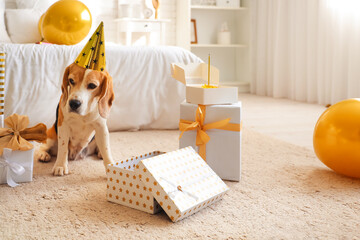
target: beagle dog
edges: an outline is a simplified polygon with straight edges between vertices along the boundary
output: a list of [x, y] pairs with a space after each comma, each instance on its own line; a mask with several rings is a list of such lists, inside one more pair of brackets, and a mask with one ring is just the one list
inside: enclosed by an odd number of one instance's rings
[[51, 155], [55, 155], [57, 149], [57, 159], [51, 172], [55, 175], [60, 176], [68, 174], [68, 159], [72, 160], [84, 158], [86, 155], [90, 155], [99, 151], [103, 159], [105, 169], [108, 164], [113, 163], [109, 141], [109, 134], [106, 122], [114, 97], [112, 78], [107, 71], [99, 71], [83, 68], [74, 63], [66, 68], [63, 78], [62, 85], [62, 93], [57, 110], [57, 116], [54, 126], [47, 131], [47, 142], [37, 149], [36, 157], [39, 161], [46, 162], [50, 161]]

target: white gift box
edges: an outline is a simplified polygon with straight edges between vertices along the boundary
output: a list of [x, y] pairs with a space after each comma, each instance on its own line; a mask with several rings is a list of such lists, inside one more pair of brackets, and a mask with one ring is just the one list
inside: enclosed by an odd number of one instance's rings
[[[216, 129], [210, 129], [205, 131], [210, 138], [206, 145], [206, 162], [221, 178], [225, 180], [240, 181], [241, 175], [241, 131], [235, 131]], [[212, 123], [229, 118], [231, 124], [238, 124], [241, 130], [241, 102], [227, 105], [217, 105], [205, 106], [206, 112], [204, 122], [204, 124]], [[194, 104], [184, 103], [183, 102], [180, 107], [180, 117], [182, 120], [195, 121], [196, 117], [196, 113], [199, 106]], [[191, 145], [196, 151], [200, 151], [196, 145], [197, 131], [195, 128], [195, 130], [185, 131], [180, 139], [180, 149]]]
[[[115, 164], [109, 165], [108, 178], [108, 184], [110, 182], [108, 189], [108, 195], [112, 193], [111, 200], [112, 202], [114, 197], [123, 181], [131, 181], [139, 179], [149, 193], [154, 197], [156, 201], [167, 214], [173, 222], [180, 220], [221, 199], [228, 189], [226, 185], [216, 174], [191, 147], [188, 147], [168, 153], [144, 158], [139, 157], [140, 161], [135, 166], [135, 175], [136, 179], [122, 176], [117, 172], [113, 173]], [[140, 202], [142, 199], [135, 190], [135, 194], [127, 194], [132, 203]], [[109, 180], [115, 175], [119, 180], [117, 184], [113, 183], [115, 179]], [[132, 207], [148, 212], [148, 209], [135, 207], [133, 203]], [[127, 202], [117, 201], [119, 203], [129, 206]], [[135, 162], [131, 162], [130, 168], [134, 167]], [[115, 190], [111, 188], [115, 185]]]
[[112, 202], [127, 206], [153, 214], [160, 211], [161, 209], [160, 205], [156, 201], [147, 187], [143, 183], [140, 179], [137, 173], [134, 171], [137, 164], [142, 160], [151, 157], [156, 156], [163, 153], [158, 151], [154, 151], [154, 152], [142, 155], [138, 157], [134, 157], [114, 164], [109, 164], [107, 171], [107, 199]]
[[[5, 149], [0, 161], [0, 184], [7, 183], [11, 186], [8, 181], [9, 176], [15, 183], [28, 182], [32, 182], [33, 172], [33, 162], [34, 148], [26, 151], [18, 151], [20, 150], [11, 151], [10, 155], [8, 159], [4, 159]], [[16, 170], [21, 166], [20, 168], [23, 168], [23, 171], [18, 171], [22, 174], [16, 174]]]
[[202, 85], [207, 84], [208, 74], [208, 65], [205, 63], [192, 63], [187, 65], [181, 64], [172, 64], [172, 77], [185, 85], [186, 85], [186, 101], [189, 103], [206, 105], [217, 104], [225, 104], [234, 103], [238, 102], [238, 91], [237, 87], [228, 87], [219, 85], [219, 70], [211, 65], [210, 68], [210, 85], [218, 86], [215, 88], [203, 88]]

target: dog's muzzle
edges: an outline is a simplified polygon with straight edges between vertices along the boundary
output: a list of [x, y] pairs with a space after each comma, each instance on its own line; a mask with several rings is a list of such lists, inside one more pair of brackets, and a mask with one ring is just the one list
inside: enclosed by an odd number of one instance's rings
[[72, 111], [77, 111], [80, 106], [81, 106], [81, 102], [79, 100], [73, 99], [69, 101], [69, 105]]

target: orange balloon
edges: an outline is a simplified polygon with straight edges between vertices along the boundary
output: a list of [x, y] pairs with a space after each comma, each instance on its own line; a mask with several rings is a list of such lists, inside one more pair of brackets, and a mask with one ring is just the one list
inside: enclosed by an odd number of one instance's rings
[[347, 176], [360, 178], [360, 98], [355, 99], [349, 99], [337, 103], [328, 108], [320, 117], [315, 127], [313, 138], [314, 149], [317, 156], [324, 164], [336, 172]]
[[72, 45], [78, 43], [86, 37], [89, 32], [91, 28], [92, 21], [92, 17], [90, 12], [86, 5], [81, 2], [77, 0], [61, 0], [54, 3], [47, 11], [43, 19], [41, 27], [41, 31], [46, 41], [51, 43], [58, 44]]

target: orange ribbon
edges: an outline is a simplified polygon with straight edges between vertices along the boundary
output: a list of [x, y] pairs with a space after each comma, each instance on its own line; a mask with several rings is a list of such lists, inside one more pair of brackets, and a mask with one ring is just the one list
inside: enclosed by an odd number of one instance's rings
[[8, 148], [14, 150], [19, 150], [24, 151], [32, 149], [33, 145], [29, 141], [46, 142], [47, 135], [46, 134], [46, 125], [41, 123], [31, 128], [26, 128], [29, 124], [29, 118], [24, 115], [14, 114], [6, 118], [4, 122], [9, 128], [0, 128], [0, 156], [3, 152], [3, 148]]
[[230, 123], [230, 117], [223, 120], [217, 121], [212, 123], [204, 124], [206, 113], [206, 106], [199, 104], [196, 112], [196, 116], [195, 121], [191, 121], [182, 119], [180, 119], [179, 126], [181, 133], [179, 139], [180, 139], [185, 131], [197, 130], [196, 143], [199, 151], [199, 155], [206, 161], [206, 145], [210, 140], [210, 136], [205, 132], [210, 129], [217, 129], [231, 131], [241, 131], [242, 127], [242, 121], [240, 124]]

